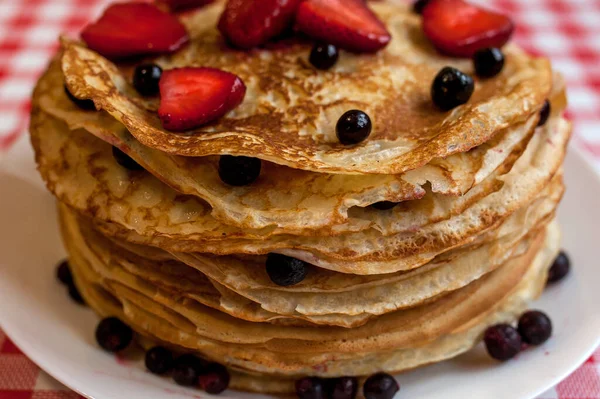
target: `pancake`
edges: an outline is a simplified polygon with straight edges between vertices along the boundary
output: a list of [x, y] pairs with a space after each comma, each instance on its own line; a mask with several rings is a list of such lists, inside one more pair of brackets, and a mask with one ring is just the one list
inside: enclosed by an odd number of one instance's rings
[[[294, 319], [320, 324], [353, 327], [363, 324], [374, 316], [404, 308], [412, 307], [466, 285], [492, 271], [510, 258], [523, 254], [530, 244], [529, 236], [542, 225], [553, 216], [553, 210], [529, 221], [520, 232], [505, 236], [491, 243], [455, 250], [436, 258], [426, 265], [406, 273], [366, 276], [341, 274], [313, 267], [304, 282], [292, 287], [279, 287], [270, 280], [264, 269], [264, 259], [221, 257], [181, 254], [171, 255], [154, 251], [148, 256], [148, 248], [124, 243], [112, 242], [91, 229], [88, 224], [63, 205], [61, 212], [67, 240], [82, 248], [83, 255], [97, 272], [106, 278], [135, 280], [145, 281], [148, 287], [155, 286], [171, 292], [173, 296], [185, 296], [244, 320], [255, 321], [285, 321], [288, 325]], [[545, 208], [537, 202], [532, 206], [538, 209]], [[113, 265], [109, 270], [103, 265]]]
[[[547, 269], [557, 251], [557, 233], [554, 225], [547, 234], [545, 243], [539, 238], [527, 253], [506, 264], [496, 271], [468, 286], [424, 306], [383, 316], [374, 324], [370, 323], [357, 329], [307, 328], [255, 326], [262, 332], [254, 336], [254, 329], [238, 327], [238, 323], [224, 321], [222, 317], [209, 324], [196, 324], [208, 318], [194, 314], [202, 308], [188, 306], [158, 305], [170, 300], [159, 295], [152, 299], [117, 284], [98, 284], [91, 270], [80, 264], [75, 265], [75, 277], [86, 299], [100, 314], [117, 314], [129, 323], [141, 334], [178, 347], [198, 351], [205, 357], [216, 359], [237, 369], [284, 376], [316, 375], [325, 377], [369, 374], [375, 361], [378, 369], [395, 372], [454, 356], [467, 350], [478, 340], [486, 326], [501, 321], [511, 321], [524, 310], [528, 300], [538, 295], [545, 282]], [[232, 343], [237, 330], [244, 333]], [[215, 340], [216, 336], [226, 338], [226, 341]]]
[[[83, 111], [69, 100], [61, 83], [64, 79], [56, 58], [38, 84], [33, 98], [43, 111], [67, 123], [72, 130], [82, 128], [125, 152], [152, 174], [178, 192], [199, 197], [207, 201], [212, 208], [211, 215], [223, 223], [256, 229], [275, 226], [290, 232], [308, 229], [322, 229], [334, 226], [337, 232], [361, 230], [373, 224], [363, 220], [377, 217], [377, 213], [362, 212], [359, 217], [348, 218], [349, 210], [383, 201], [398, 202], [420, 199], [426, 194], [425, 185], [434, 193], [463, 195], [499, 168], [497, 174], [508, 171], [526, 147], [537, 121], [537, 115], [520, 125], [506, 129], [472, 151], [456, 154], [445, 159], [436, 159], [420, 168], [401, 175], [370, 175], [366, 176], [334, 175], [297, 170], [265, 162], [261, 178], [249, 187], [229, 187], [220, 180], [217, 169], [218, 159], [214, 157], [190, 157], [172, 156], [142, 145], [117, 121], [104, 112]], [[557, 114], [564, 108], [564, 85], [556, 75], [553, 98], [553, 108]]]
[[[361, 381], [377, 372], [397, 373], [452, 358], [480, 343], [484, 330], [495, 323], [514, 323], [543, 289], [559, 247], [560, 231], [554, 218], [565, 188], [562, 166], [572, 126], [563, 115], [566, 105], [565, 83], [547, 59], [531, 56], [513, 44], [503, 45], [504, 64], [497, 76], [477, 78], [472, 59], [441, 56], [422, 33], [422, 18], [405, 6], [383, 1], [368, 4], [394, 37], [386, 48], [374, 54], [341, 53], [333, 68], [317, 71], [307, 59], [315, 43], [300, 35], [279, 38], [262, 47], [244, 51], [230, 49], [216, 26], [224, 0], [177, 15], [189, 32], [190, 42], [170, 54], [111, 61], [75, 39], [61, 38], [61, 45], [33, 92], [30, 131], [38, 169], [50, 192], [57, 198], [60, 228], [74, 282], [88, 305], [102, 317], [116, 316], [131, 328], [143, 349], [160, 344], [177, 355], [189, 353], [226, 366], [232, 377], [230, 387], [251, 392], [293, 394], [296, 379], [307, 377], [328, 378], [355, 376]], [[133, 85], [134, 68], [147, 63], [156, 64], [165, 71], [181, 67], [211, 67], [237, 74], [248, 88], [243, 102], [219, 119], [185, 132], [165, 131], [158, 116], [160, 96], [141, 96]], [[435, 75], [449, 65], [475, 78], [475, 91], [467, 102], [444, 113], [435, 107], [431, 90]], [[247, 156], [261, 160], [260, 176], [245, 186], [232, 187], [218, 174], [222, 155]], [[352, 108], [364, 111], [372, 119], [372, 135], [358, 145], [341, 145], [334, 128], [341, 115]]]
[[[148, 174], [138, 173], [134, 177], [114, 162], [109, 146], [84, 131], [68, 131], [63, 124], [34, 110], [32, 117], [32, 138], [40, 170], [51, 191], [70, 206], [93, 218], [105, 234], [123, 238], [134, 243], [147, 244], [178, 252], [208, 252], [219, 255], [237, 253], [262, 254], [275, 251], [298, 257], [318, 266], [349, 273], [371, 274], [360, 261], [378, 262], [376, 273], [388, 273], [407, 267], [398, 262], [390, 269], [388, 260], [412, 256], [432, 257], [440, 250], [459, 245], [492, 227], [521, 207], [541, 191], [552, 177], [561, 163], [571, 126], [561, 118], [554, 118], [535, 135], [527, 150], [508, 174], [498, 177], [492, 175], [488, 178], [504, 181], [501, 189], [482, 199], [459, 215], [453, 216], [451, 212], [445, 214], [451, 218], [427, 225], [427, 206], [420, 205], [424, 213], [412, 212], [410, 208], [391, 212], [393, 220], [402, 219], [399, 215], [407, 215], [407, 219], [420, 217], [425, 225], [417, 234], [407, 234], [417, 226], [405, 222], [398, 233], [384, 237], [374, 229], [337, 236], [301, 236], [255, 232], [239, 229], [220, 223], [210, 216], [208, 206], [192, 197], [181, 196]], [[464, 201], [464, 197], [458, 197], [456, 201]], [[419, 209], [418, 200], [414, 206]]]
[[[63, 39], [62, 68], [70, 91], [79, 98], [88, 98], [123, 124], [141, 144], [167, 153], [194, 157], [221, 154], [246, 155], [295, 168], [325, 173], [358, 174], [397, 174], [423, 166], [432, 160], [467, 151], [486, 142], [503, 129], [524, 122], [539, 111], [550, 94], [552, 86], [552, 72], [548, 60], [529, 56], [515, 46], [505, 46], [506, 64], [501, 74], [490, 80], [478, 80], [472, 100], [450, 112], [439, 112], [430, 102], [430, 85], [439, 70], [448, 64], [474, 76], [471, 60], [452, 59], [438, 55], [420, 31], [420, 18], [404, 6], [383, 2], [370, 4], [395, 37], [386, 48], [376, 54], [357, 55], [345, 53], [329, 72], [318, 71], [306, 64], [311, 43], [286, 42], [286, 46], [242, 52], [227, 49], [216, 27], [223, 3], [219, 2], [182, 17], [191, 37], [191, 44], [172, 55], [152, 59], [165, 70], [180, 66], [205, 66], [218, 68], [237, 74], [247, 87], [246, 97], [240, 106], [220, 120], [189, 132], [179, 133], [164, 131], [156, 114], [157, 102], [139, 97], [129, 83], [129, 69], [118, 66], [78, 43]], [[350, 109], [361, 109], [371, 116], [373, 131], [369, 139], [358, 146], [344, 147], [335, 138], [334, 126], [341, 115]]]
[[462, 213], [443, 221], [404, 232], [389, 236], [383, 236], [373, 231], [362, 232], [330, 237], [304, 237], [284, 235], [276, 235], [260, 241], [256, 240], [228, 239], [221, 242], [199, 242], [196, 235], [191, 240], [178, 234], [177, 239], [164, 236], [142, 237], [128, 230], [118, 230], [115, 226], [96, 222], [103, 233], [136, 243], [154, 245], [176, 252], [192, 252], [197, 251], [222, 255], [235, 253], [262, 254], [273, 251], [302, 259], [313, 265], [345, 273], [366, 274], [379, 274], [414, 268], [427, 262], [440, 253], [473, 241], [481, 234], [489, 231], [517, 212], [510, 225], [517, 229], [527, 215], [525, 211], [518, 212], [528, 201], [532, 201], [552, 180], [561, 164], [570, 131], [570, 123], [557, 119], [549, 122], [532, 141], [529, 149], [519, 160], [511, 172], [502, 178], [504, 182], [500, 190], [484, 198]]

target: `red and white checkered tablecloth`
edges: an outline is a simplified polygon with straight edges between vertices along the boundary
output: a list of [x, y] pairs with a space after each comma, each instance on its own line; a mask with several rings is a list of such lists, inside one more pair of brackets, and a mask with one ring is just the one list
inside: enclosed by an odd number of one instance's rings
[[[517, 22], [516, 40], [530, 52], [550, 57], [556, 69], [564, 74], [568, 83], [570, 104], [568, 114], [575, 124], [575, 138], [594, 158], [600, 172], [600, 0], [476, 0], [481, 3], [509, 12]], [[25, 132], [28, 121], [29, 100], [33, 84], [57, 46], [57, 38], [60, 33], [76, 34], [86, 22], [95, 17], [110, 0], [0, 0], [0, 150], [8, 148], [18, 136]], [[41, 371], [18, 350], [0, 329], [0, 399], [62, 399], [79, 397]], [[537, 399], [600, 399], [600, 349], [590, 359], [568, 378]]]

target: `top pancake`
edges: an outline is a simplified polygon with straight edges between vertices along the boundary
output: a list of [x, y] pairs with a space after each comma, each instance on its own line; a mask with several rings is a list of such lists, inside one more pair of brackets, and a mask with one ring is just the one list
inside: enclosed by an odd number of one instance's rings
[[[551, 91], [552, 73], [548, 60], [530, 57], [511, 45], [505, 48], [506, 64], [502, 73], [493, 79], [477, 81], [474, 95], [468, 103], [449, 112], [441, 112], [434, 107], [430, 98], [431, 81], [443, 66], [450, 65], [474, 76], [471, 60], [448, 59], [436, 53], [421, 32], [420, 19], [405, 7], [384, 3], [371, 4], [374, 10], [386, 24], [393, 37], [389, 46], [375, 55], [342, 54], [336, 66], [327, 72], [314, 70], [307, 61], [311, 45], [297, 40], [265, 50], [241, 52], [228, 49], [215, 26], [223, 4], [218, 3], [183, 17], [192, 38], [191, 44], [173, 55], [153, 59], [164, 69], [185, 66], [209, 66], [223, 69], [239, 75], [248, 87], [246, 98], [240, 106], [218, 121], [186, 133], [169, 132], [163, 129], [156, 113], [157, 101], [141, 98], [130, 85], [130, 68], [116, 65], [79, 44], [64, 40], [63, 69], [70, 92], [81, 98], [89, 98], [126, 126], [136, 139], [145, 145], [167, 153], [188, 156], [227, 154], [251, 156], [299, 169], [342, 174], [396, 174], [417, 168], [434, 159], [465, 151], [486, 142], [499, 131], [529, 118], [539, 110]], [[373, 131], [369, 139], [359, 145], [347, 147], [340, 144], [335, 135], [335, 125], [339, 117], [348, 109], [361, 109], [369, 114], [373, 123]]]

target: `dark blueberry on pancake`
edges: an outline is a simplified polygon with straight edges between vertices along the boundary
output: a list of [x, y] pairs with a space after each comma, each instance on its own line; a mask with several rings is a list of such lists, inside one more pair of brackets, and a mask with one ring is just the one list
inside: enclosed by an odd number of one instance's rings
[[538, 127], [543, 126], [545, 125], [548, 120], [551, 113], [551, 106], [550, 101], [546, 100], [540, 112], [540, 118], [538, 123]]
[[351, 110], [344, 113], [337, 122], [336, 128], [336, 132], [338, 139], [342, 144], [347, 145], [357, 144], [367, 139], [371, 133], [372, 125], [370, 118], [365, 112], [358, 110]]
[[126, 154], [122, 151], [116, 147], [113, 147], [112, 152], [113, 152], [113, 156], [119, 165], [129, 170], [135, 171], [144, 170], [139, 164]]
[[397, 207], [398, 203], [389, 201], [380, 201], [382, 202], [378, 202], [371, 205], [374, 208], [380, 210], [388, 210], [393, 209], [396, 205]]
[[159, 92], [159, 82], [162, 74], [162, 70], [157, 64], [144, 64], [136, 67], [133, 77], [133, 85], [140, 94], [144, 96], [156, 96]]
[[64, 85], [64, 89], [66, 94], [73, 103], [81, 109], [83, 110], [90, 111], [94, 111], [97, 109], [96, 108], [93, 101], [88, 99], [80, 99], [76, 97], [71, 93], [66, 85]]
[[249, 157], [224, 155], [220, 157], [218, 170], [220, 178], [223, 182], [232, 186], [245, 186], [253, 183], [260, 175], [262, 165], [260, 159]]
[[421, 15], [424, 9], [431, 0], [418, 0], [413, 3], [413, 12], [415, 12], [417, 14]]
[[505, 62], [505, 56], [499, 48], [486, 48], [476, 52], [473, 57], [474, 66], [477, 76], [485, 78], [490, 78], [499, 74], [503, 69]]
[[460, 105], [467, 103], [471, 97], [474, 91], [474, 80], [468, 75], [452, 67], [444, 67], [434, 79], [431, 89], [431, 96], [434, 103], [437, 107], [444, 111], [448, 111]]
[[308, 272], [308, 267], [307, 263], [301, 260], [284, 255], [274, 253], [270, 253], [267, 258], [266, 263], [266, 271], [272, 281], [279, 286], [290, 286], [295, 285], [303, 281]]
[[322, 70], [327, 70], [335, 65], [339, 57], [339, 53], [336, 46], [329, 44], [316, 44], [313, 48], [310, 54], [309, 60], [312, 65], [316, 68]]

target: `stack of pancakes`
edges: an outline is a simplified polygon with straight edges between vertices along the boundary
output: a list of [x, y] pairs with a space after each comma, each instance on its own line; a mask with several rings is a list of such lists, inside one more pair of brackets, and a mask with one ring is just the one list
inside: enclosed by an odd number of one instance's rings
[[[468, 103], [446, 113], [435, 108], [430, 97], [431, 81], [447, 64], [474, 76], [471, 60], [445, 58], [434, 51], [421, 32], [420, 18], [404, 7], [383, 2], [372, 6], [394, 36], [390, 45], [379, 53], [363, 55], [344, 53], [330, 71], [316, 71], [307, 61], [311, 45], [297, 40], [248, 53], [226, 49], [215, 25], [223, 7], [221, 2], [181, 17], [193, 41], [175, 54], [150, 59], [165, 69], [183, 66], [209, 66], [231, 71], [243, 79], [248, 89], [244, 103], [219, 121], [187, 133], [164, 131], [156, 114], [159, 98], [142, 98], [130, 84], [134, 63], [113, 63], [77, 42], [63, 39], [61, 49], [34, 92], [31, 133], [39, 169], [50, 191], [58, 198], [62, 232], [76, 283], [87, 303], [102, 316], [117, 316], [131, 326], [145, 345], [158, 344], [224, 364], [231, 369], [233, 388], [279, 394], [293, 391], [293, 381], [301, 377], [367, 376], [379, 371], [398, 372], [456, 356], [476, 344], [489, 324], [514, 320], [543, 289], [548, 268], [557, 253], [559, 234], [553, 218], [564, 189], [561, 168], [571, 126], [561, 115], [566, 103], [563, 84], [546, 59], [536, 58], [511, 45], [505, 46], [506, 64], [500, 76], [476, 81], [475, 93]], [[260, 178], [246, 187], [231, 187], [219, 179], [219, 155], [251, 156], [263, 160]], [[360, 145], [344, 146], [336, 139], [335, 126], [339, 117], [350, 108], [365, 111], [374, 123], [372, 135]], [[310, 264], [305, 280], [290, 286], [275, 285], [264, 268], [270, 253], [282, 254]], [[144, 169], [128, 171], [112, 157], [116, 146]], [[65, 86], [76, 98], [93, 100], [97, 110], [82, 110], [66, 95]], [[545, 124], [538, 127], [542, 108], [548, 99], [553, 113]]]

